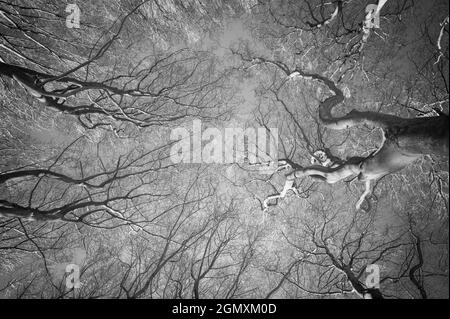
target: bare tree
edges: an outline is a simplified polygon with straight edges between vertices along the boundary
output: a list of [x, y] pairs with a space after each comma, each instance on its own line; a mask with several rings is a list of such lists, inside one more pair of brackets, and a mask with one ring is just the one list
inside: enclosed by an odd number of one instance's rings
[[[64, 4], [40, 0], [0, 1], [0, 256], [0, 298], [171, 298], [175, 299], [232, 298], [430, 298], [448, 296], [448, 175], [448, 158], [448, 18], [445, 1], [425, 2], [380, 0], [376, 5], [367, 1], [246, 1], [104, 1], [81, 4], [80, 29], [65, 28]], [[172, 163], [170, 129], [188, 124], [194, 117], [220, 128], [234, 126], [265, 128], [268, 135], [280, 133], [275, 170], [263, 175], [259, 168], [271, 164], [262, 162], [222, 164]], [[79, 275], [77, 286], [73, 275]]]
[[[272, 199], [284, 198], [289, 190], [299, 194], [294, 180], [308, 176], [332, 184], [354, 176], [365, 183], [365, 190], [355, 207], [360, 208], [365, 199], [371, 192], [371, 182], [398, 171], [426, 155], [430, 155], [442, 159], [448, 159], [448, 146], [449, 140], [448, 115], [435, 107], [436, 116], [408, 118], [376, 111], [360, 111], [353, 109], [345, 115], [339, 116], [333, 115], [334, 108], [345, 101], [345, 97], [343, 92], [332, 78], [316, 73], [298, 65], [295, 60], [291, 63], [286, 63], [279, 59], [268, 58], [251, 52], [247, 49], [247, 53], [240, 50], [233, 50], [234, 54], [240, 57], [243, 62], [247, 63], [246, 69], [253, 65], [267, 65], [276, 69], [282, 80], [274, 91], [277, 99], [296, 122], [292, 113], [277, 93], [281, 87], [294, 78], [310, 81], [318, 82], [333, 94], [320, 102], [318, 108], [318, 119], [323, 127], [334, 130], [342, 130], [364, 125], [378, 128], [382, 130], [382, 141], [379, 147], [366, 156], [346, 156], [348, 159], [343, 160], [324, 150], [321, 152], [332, 165], [322, 165], [304, 166], [288, 158], [279, 161], [280, 169], [288, 168], [293, 170], [288, 176], [283, 189], [279, 194], [268, 197], [263, 204], [263, 208], [267, 209]], [[304, 134], [300, 136], [306, 143], [309, 153], [315, 154], [307, 136]], [[355, 66], [341, 72], [338, 82], [340, 82], [344, 75]], [[338, 64], [342, 59], [342, 66], [347, 62], [344, 58], [337, 58]], [[340, 68], [332, 74], [340, 73]], [[445, 29], [445, 23], [441, 26]], [[291, 68], [289, 64], [295, 65]]]

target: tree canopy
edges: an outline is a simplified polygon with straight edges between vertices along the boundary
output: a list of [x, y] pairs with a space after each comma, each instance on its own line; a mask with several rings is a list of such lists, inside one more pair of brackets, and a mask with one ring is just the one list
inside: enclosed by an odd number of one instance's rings
[[[448, 207], [449, 21], [447, 1], [388, 1], [250, 0], [214, 1], [199, 0], [29, 1], [0, 1], [0, 298], [425, 298], [448, 298]], [[176, 141], [171, 136], [176, 128], [192, 129], [194, 120], [201, 120], [203, 131], [222, 132], [227, 128], [248, 129], [259, 128], [278, 139], [277, 157], [269, 160], [276, 168], [268, 173], [260, 169], [269, 163], [248, 161], [249, 139], [242, 140], [246, 150], [220, 148], [220, 153], [247, 151], [243, 161], [232, 163], [174, 162], [171, 156]], [[67, 24], [74, 6], [79, 9], [79, 28]], [[75, 266], [79, 271], [80, 286], [69, 280]], [[374, 268], [379, 276], [374, 286], [368, 280]], [[195, 142], [189, 135], [187, 145], [196, 153]], [[396, 154], [383, 151], [392, 144]], [[202, 138], [200, 148], [211, 140]]]

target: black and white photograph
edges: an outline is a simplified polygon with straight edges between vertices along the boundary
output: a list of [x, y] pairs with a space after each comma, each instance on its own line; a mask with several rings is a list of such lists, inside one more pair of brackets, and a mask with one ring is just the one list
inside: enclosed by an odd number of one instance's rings
[[142, 299], [165, 303], [163, 318], [208, 318], [246, 314], [267, 319], [284, 311], [282, 300], [301, 304], [306, 299], [319, 303], [331, 299], [351, 300], [374, 299], [449, 299], [449, 2], [443, 0], [0, 0], [0, 299], [120, 299]]

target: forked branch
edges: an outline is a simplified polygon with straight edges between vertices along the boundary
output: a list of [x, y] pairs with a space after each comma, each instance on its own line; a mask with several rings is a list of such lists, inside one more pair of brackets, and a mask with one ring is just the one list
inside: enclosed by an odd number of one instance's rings
[[293, 72], [283, 63], [262, 58], [256, 58], [251, 61], [258, 63], [268, 63], [276, 66], [288, 76], [296, 75], [306, 78], [317, 80], [326, 85], [334, 94], [319, 104], [319, 118], [322, 124], [331, 129], [340, 130], [363, 124], [382, 128], [383, 134], [383, 141], [378, 150], [366, 157], [352, 157], [336, 166], [328, 167], [314, 165], [307, 167], [298, 166], [292, 173], [288, 174], [282, 193], [268, 197], [264, 202], [267, 209], [267, 202], [271, 199], [285, 198], [287, 192], [292, 189], [296, 178], [311, 177], [332, 184], [353, 176], [358, 176], [358, 180], [365, 181], [365, 190], [355, 206], [359, 209], [364, 200], [371, 192], [371, 181], [400, 170], [425, 154], [434, 154], [440, 156], [448, 157], [449, 131], [448, 122], [448, 115], [442, 114], [436, 117], [418, 118], [405, 119], [394, 115], [372, 112], [362, 112], [354, 110], [341, 117], [333, 117], [332, 112], [333, 108], [344, 101], [343, 93], [332, 80], [318, 74], [305, 72], [296, 68]]

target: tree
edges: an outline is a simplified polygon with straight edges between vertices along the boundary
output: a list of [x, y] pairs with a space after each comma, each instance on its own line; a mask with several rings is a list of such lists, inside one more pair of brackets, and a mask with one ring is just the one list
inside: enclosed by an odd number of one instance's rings
[[[80, 3], [80, 28], [66, 26], [66, 4], [46, 1], [0, 1], [0, 278], [0, 297], [13, 298], [377, 298], [448, 298], [448, 19], [446, 1], [425, 2], [380, 0], [376, 5], [367, 1], [285, 1], [273, 0], [191, 1], [129, 0]], [[255, 160], [251, 150], [264, 151], [255, 140], [243, 138], [245, 158], [235, 163], [173, 163], [173, 128], [191, 127], [193, 119], [200, 119], [204, 128], [266, 129], [266, 135], [278, 136], [278, 153], [271, 163]], [[219, 155], [243, 151], [238, 144]]]
[[[359, 209], [367, 195], [371, 194], [371, 182], [397, 171], [412, 163], [424, 155], [431, 155], [443, 160], [448, 159], [448, 115], [439, 109], [435, 110], [437, 116], [406, 118], [387, 113], [368, 111], [358, 111], [354, 109], [342, 116], [334, 116], [332, 112], [334, 107], [344, 102], [344, 94], [333, 79], [308, 70], [307, 63], [303, 59], [299, 65], [295, 56], [289, 63], [283, 62], [282, 57], [288, 56], [288, 52], [279, 54], [280, 58], [270, 58], [253, 53], [247, 47], [233, 52], [245, 63], [244, 70], [253, 65], [262, 65], [266, 64], [277, 69], [276, 74], [282, 77], [275, 85], [275, 89], [269, 88], [290, 115], [294, 117], [284, 101], [280, 97], [280, 89], [290, 81], [311, 80], [323, 84], [333, 95], [324, 99], [319, 103], [318, 112], [320, 124], [329, 129], [336, 130], [346, 129], [359, 125], [366, 125], [382, 129], [382, 143], [376, 150], [365, 156], [353, 156], [345, 155], [345, 160], [333, 155], [327, 147], [322, 150], [314, 150], [309, 139], [304, 133], [299, 137], [306, 141], [307, 150], [312, 157], [316, 157], [316, 151], [320, 151], [331, 165], [322, 165], [304, 166], [288, 158], [280, 161], [280, 169], [290, 168], [294, 171], [287, 175], [287, 180], [282, 191], [277, 195], [271, 196], [264, 200], [263, 206], [266, 210], [271, 200], [286, 197], [287, 191], [292, 190], [298, 195], [295, 179], [307, 176], [333, 184], [341, 180], [357, 175], [358, 179], [365, 182], [366, 189], [355, 207]], [[354, 71], [360, 62], [350, 61], [348, 55], [337, 56], [331, 64], [338, 64], [338, 68], [333, 72], [333, 76], [337, 77], [339, 82]], [[310, 2], [306, 2], [309, 14], [317, 24], [307, 23], [312, 29], [332, 23], [330, 19], [321, 21], [315, 17]], [[299, 33], [307, 30], [303, 28], [284, 24], [272, 14], [271, 3], [267, 3], [268, 10], [275, 23]], [[439, 56], [435, 68], [441, 69], [444, 65], [448, 65], [445, 55], [441, 56], [439, 50]], [[446, 84], [446, 77], [434, 81], [432, 85], [442, 86]], [[338, 36], [324, 32], [323, 38], [330, 37], [336, 41]], [[342, 12], [342, 2], [337, 2], [336, 7], [337, 12]], [[444, 20], [440, 29], [439, 39], [446, 25]], [[291, 45], [286, 40], [280, 40], [288, 43], [282, 44], [287, 52], [286, 46]], [[407, 10], [406, 1], [400, 10]], [[310, 40], [312, 36], [308, 34], [304, 37]], [[296, 49], [302, 51], [295, 42]], [[296, 122], [298, 129], [304, 130]], [[317, 5], [324, 11], [324, 6]], [[448, 88], [446, 93], [448, 105]], [[304, 8], [298, 11], [303, 14]], [[350, 65], [341, 71], [346, 64]], [[333, 12], [332, 18], [338, 14]], [[325, 14], [321, 11], [322, 19]], [[338, 22], [338, 29], [342, 27]]]

